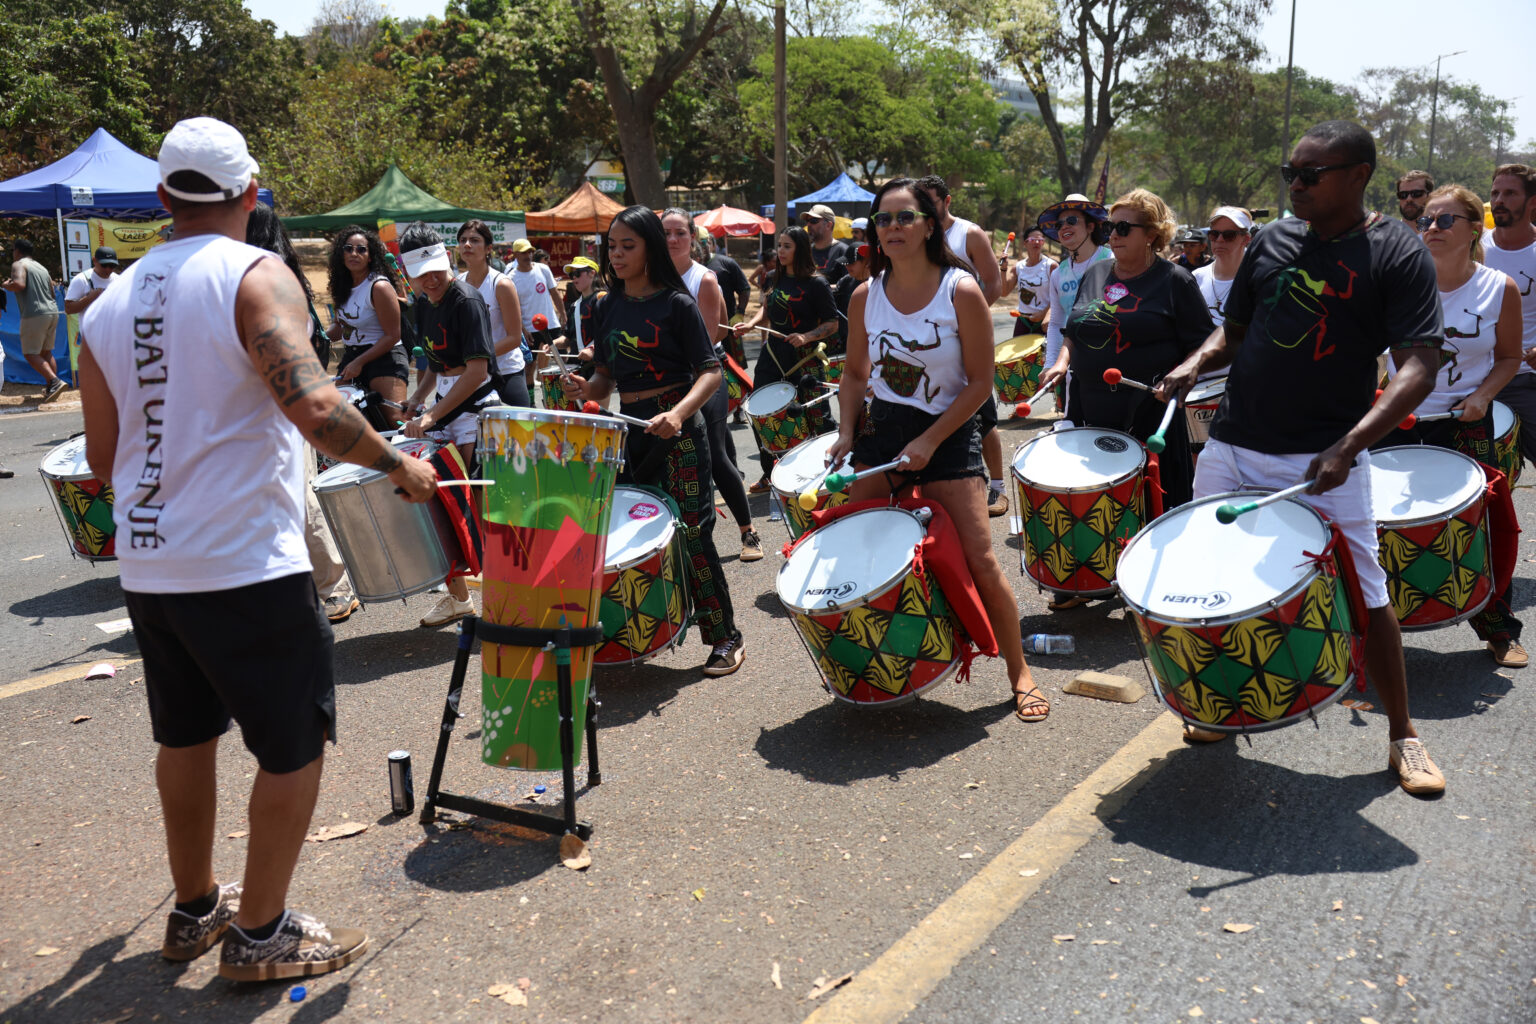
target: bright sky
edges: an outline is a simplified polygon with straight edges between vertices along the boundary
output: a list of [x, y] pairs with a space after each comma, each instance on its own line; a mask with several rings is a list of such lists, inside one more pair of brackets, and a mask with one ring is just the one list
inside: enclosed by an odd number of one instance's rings
[[[1367, 67], [1432, 65], [1437, 55], [1465, 49], [1467, 53], [1444, 59], [1441, 74], [1475, 82], [1492, 95], [1509, 102], [1517, 133], [1509, 148], [1525, 149], [1525, 143], [1536, 138], [1536, 81], [1530, 77], [1529, 47], [1536, 38], [1536, 5], [1526, 0], [1456, 0], [1454, 19], [1447, 19], [1444, 0], [1394, 0], [1386, 4], [1363, 0], [1296, 0], [1296, 64], [1309, 72], [1348, 84]], [[274, 21], [282, 31], [299, 35], [307, 29], [321, 5], [307, 0], [245, 0], [253, 15]], [[1283, 67], [1287, 49], [1291, 0], [1274, 0], [1274, 9], [1261, 35], [1274, 64]], [[390, 0], [383, 5], [396, 17], [409, 18], [443, 14], [445, 0]], [[1463, 39], [1452, 33], [1468, 25], [1482, 34]]]

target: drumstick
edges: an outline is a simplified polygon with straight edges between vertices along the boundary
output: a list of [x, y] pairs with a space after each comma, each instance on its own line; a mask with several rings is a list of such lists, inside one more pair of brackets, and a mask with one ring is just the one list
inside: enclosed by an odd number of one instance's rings
[[496, 481], [487, 479], [455, 479], [451, 480], [439, 480], [437, 484], [438, 489], [456, 486], [472, 487], [483, 486], [493, 486]]
[[827, 400], [836, 397], [839, 392], [835, 389], [816, 397], [800, 404], [804, 408]]
[[873, 475], [881, 474], [898, 468], [908, 461], [906, 456], [902, 456], [890, 462], [851, 474], [832, 473], [825, 478], [825, 485], [828, 493], [840, 493], [853, 483]]
[[1154, 454], [1162, 452], [1166, 448], [1165, 434], [1170, 425], [1174, 413], [1179, 404], [1176, 396], [1172, 396], [1166, 403], [1166, 407], [1157, 431], [1145, 442], [1147, 449]]
[[1006, 259], [1011, 255], [1012, 245], [1015, 238], [1015, 232], [1009, 232], [1007, 236], [1007, 240], [1003, 254], [1003, 258]]
[[1132, 379], [1124, 377], [1123, 373], [1118, 368], [1108, 368], [1103, 373], [1103, 381], [1112, 388], [1122, 384], [1128, 385], [1151, 393], [1155, 391], [1153, 387]]
[[607, 412], [596, 401], [588, 400], [582, 405], [582, 412], [593, 415], [605, 416], [618, 419], [625, 422], [645, 428], [650, 428], [651, 421], [635, 417], [619, 412]]
[[1241, 515], [1273, 503], [1303, 493], [1312, 487], [1314, 481], [1308, 480], [1241, 505], [1223, 504], [1216, 509], [1216, 519], [1223, 524], [1231, 524]]
[[1412, 414], [1404, 421], [1403, 429], [1410, 427], [1415, 423], [1420, 423], [1451, 419], [1461, 419], [1466, 409], [1458, 408], [1442, 413], [1419, 416]]
[[[788, 335], [771, 329], [767, 327], [760, 326], [753, 329], [758, 330], [766, 334], [787, 339]], [[733, 325], [723, 324], [717, 324], [717, 327], [729, 330], [734, 330]]]

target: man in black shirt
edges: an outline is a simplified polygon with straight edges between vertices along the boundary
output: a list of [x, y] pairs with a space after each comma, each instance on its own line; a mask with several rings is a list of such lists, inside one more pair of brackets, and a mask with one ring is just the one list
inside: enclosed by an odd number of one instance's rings
[[733, 320], [739, 311], [744, 311], [751, 296], [751, 286], [739, 264], [722, 249], [716, 252], [708, 261], [706, 265], [708, 269], [715, 273], [723, 294], [728, 321]]
[[823, 204], [817, 204], [800, 216], [812, 242], [812, 257], [816, 270], [826, 278], [829, 284], [834, 284], [846, 274], [847, 246], [833, 239], [835, 215], [831, 208]]
[[845, 354], [849, 328], [847, 314], [852, 295], [857, 286], [870, 278], [868, 265], [869, 245], [860, 243], [851, 250], [846, 263], [848, 274], [836, 283], [833, 289], [833, 296], [839, 316], [837, 340], [828, 344], [828, 355], [840, 356]]
[[[1157, 391], [1165, 399], [1195, 384], [1199, 373], [1231, 365], [1228, 386], [1197, 467], [1194, 488], [1196, 498], [1245, 486], [1282, 488], [1309, 479], [1314, 484], [1304, 497], [1340, 526], [1348, 543], [1368, 610], [1366, 666], [1389, 722], [1389, 765], [1407, 792], [1432, 795], [1444, 791], [1446, 781], [1421, 744], [1410, 718], [1401, 637], [1378, 558], [1374, 515], [1370, 499], [1368, 446], [1384, 437], [1428, 396], [1438, 369], [1443, 330], [1433, 262], [1413, 231], [1402, 223], [1364, 210], [1364, 191], [1377, 161], [1374, 142], [1366, 130], [1348, 121], [1329, 121], [1308, 129], [1282, 170], [1297, 217], [1273, 222], [1251, 243], [1231, 288], [1225, 321], [1193, 355], [1164, 378]], [[1401, 358], [1400, 370], [1373, 406], [1378, 356], [1390, 348]], [[1195, 739], [1217, 739], [1222, 735], [1198, 730]]]

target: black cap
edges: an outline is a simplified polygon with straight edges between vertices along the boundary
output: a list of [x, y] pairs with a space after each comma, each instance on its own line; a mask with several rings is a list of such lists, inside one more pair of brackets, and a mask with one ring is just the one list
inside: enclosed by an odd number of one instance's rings
[[100, 264], [108, 266], [120, 266], [119, 261], [114, 248], [106, 246], [101, 246], [96, 249], [94, 255], [94, 261]]

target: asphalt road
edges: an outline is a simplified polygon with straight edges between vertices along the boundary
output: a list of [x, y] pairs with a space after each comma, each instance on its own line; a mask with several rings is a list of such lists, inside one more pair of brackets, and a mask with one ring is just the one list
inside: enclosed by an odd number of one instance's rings
[[[363, 834], [304, 847], [291, 905], [371, 932], [372, 952], [347, 970], [309, 982], [307, 999], [292, 1004], [286, 985], [236, 986], [217, 978], [213, 956], [175, 967], [157, 956], [169, 895], [141, 678], [131, 636], [97, 628], [124, 615], [114, 567], [71, 561], [33, 466], [51, 446], [80, 428], [77, 412], [0, 416], [0, 460], [19, 472], [0, 486], [0, 564], [7, 564], [0, 717], [0, 1021], [800, 1021], [819, 1008], [824, 1019], [900, 1020], [876, 995], [868, 1012], [846, 1017], [860, 985], [907, 974], [898, 952], [915, 937], [941, 953], [909, 1021], [967, 1020], [1516, 1022], [1536, 1019], [1532, 902], [1531, 702], [1520, 673], [1495, 669], [1465, 626], [1408, 638], [1415, 713], [1451, 784], [1445, 799], [1422, 802], [1399, 792], [1385, 770], [1385, 722], [1374, 708], [1333, 708], [1312, 725], [1194, 750], [1172, 741], [1119, 796], [1083, 781], [1169, 731], [1151, 696], [1128, 706], [1063, 695], [1060, 688], [1086, 668], [1145, 678], [1123, 611], [1109, 603], [1054, 616], [1016, 571], [1018, 553], [999, 518], [992, 531], [1018, 597], [1024, 632], [1073, 632], [1078, 652], [1031, 662], [1054, 710], [1039, 726], [1014, 721], [1001, 663], [980, 661], [970, 683], [945, 682], [917, 705], [878, 713], [832, 706], [771, 591], [780, 557], [725, 565], [749, 660], [736, 676], [706, 680], [698, 641], [641, 668], [600, 674], [602, 786], [582, 793], [578, 810], [595, 828], [592, 868], [579, 873], [560, 867], [552, 838], [455, 814], [431, 828], [389, 815], [385, 753], [409, 748], [423, 787], [446, 689], [455, 634], [415, 627], [430, 602], [372, 606], [336, 629], [340, 744], [330, 753], [314, 826], [364, 822]], [[473, 681], [446, 776], [446, 788], [512, 803], [559, 776], [491, 770], [475, 757]], [[225, 742], [215, 863], [222, 879], [239, 877], [251, 759], [234, 737]], [[988, 891], [999, 872], [1039, 887], [980, 932], [954, 907]], [[1048, 837], [1066, 804], [1088, 799], [1087, 829], [1067, 851]], [[487, 990], [526, 978], [528, 1007], [509, 1006]], [[807, 998], [817, 980], [855, 972], [853, 984], [814, 1001]], [[758, 528], [771, 548], [787, 537], [754, 497]], [[1531, 605], [1536, 575], [1522, 557], [1514, 604]], [[115, 679], [85, 681], [84, 667], [105, 659], [121, 666]], [[1045, 423], [1004, 421], [1005, 449]]]

